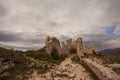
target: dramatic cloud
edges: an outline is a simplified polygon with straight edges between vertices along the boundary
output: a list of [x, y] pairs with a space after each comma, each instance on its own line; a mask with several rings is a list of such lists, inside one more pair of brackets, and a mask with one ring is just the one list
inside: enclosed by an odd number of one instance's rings
[[58, 37], [60, 40], [64, 40], [71, 37], [71, 38], [75, 39], [80, 36], [84, 38], [84, 43], [88, 45], [97, 45], [99, 49], [111, 48], [120, 47], [120, 42], [119, 44], [120, 38], [120, 15], [119, 17], [120, 12], [119, 7], [120, 9], [120, 0], [88, 0], [90, 1], [84, 0], [28, 0], [0, 0], [0, 42], [1, 46], [6, 47], [11, 47], [19, 49], [35, 49], [39, 48], [44, 45], [44, 41], [45, 37], [49, 35]]

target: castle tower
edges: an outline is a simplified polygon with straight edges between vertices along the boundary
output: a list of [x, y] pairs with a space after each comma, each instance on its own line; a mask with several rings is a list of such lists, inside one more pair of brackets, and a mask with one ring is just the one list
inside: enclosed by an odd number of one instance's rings
[[46, 39], [46, 50], [49, 55], [54, 47], [55, 48], [60, 52], [60, 44], [59, 40], [58, 40], [54, 37], [52, 37], [52, 38], [48, 36]]
[[82, 38], [78, 38], [77, 41], [77, 53], [79, 56], [79, 57], [83, 56], [83, 47], [82, 42]]

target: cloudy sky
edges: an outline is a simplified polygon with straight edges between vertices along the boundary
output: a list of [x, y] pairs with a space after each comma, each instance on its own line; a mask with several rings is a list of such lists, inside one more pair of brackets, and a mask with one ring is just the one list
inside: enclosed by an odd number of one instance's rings
[[37, 49], [43, 46], [44, 46], [44, 41], [47, 35], [48, 36], [55, 36], [62, 41], [68, 38], [72, 38], [75, 39], [78, 37], [82, 37], [84, 40], [84, 44], [87, 45], [96, 45], [99, 49], [114, 48], [120, 47], [120, 0], [0, 0], [0, 47], [5, 47], [9, 48], [22, 49], [22, 50], [27, 49]]

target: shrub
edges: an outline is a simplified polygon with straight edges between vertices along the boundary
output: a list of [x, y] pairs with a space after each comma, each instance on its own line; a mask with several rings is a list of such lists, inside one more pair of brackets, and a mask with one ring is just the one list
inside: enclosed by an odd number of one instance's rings
[[52, 58], [55, 60], [59, 60], [59, 53], [57, 49], [55, 48], [53, 48], [50, 54], [51, 54]]
[[72, 62], [79, 63], [80, 61], [79, 57], [76, 55], [75, 56], [71, 58]]
[[51, 63], [60, 64], [64, 59], [65, 61], [65, 58], [69, 55], [65, 54], [59, 54], [58, 50], [55, 48], [53, 48], [50, 54], [47, 54], [44, 49], [36, 50], [30, 50], [25, 52], [26, 56], [31, 57], [35, 59], [37, 59], [43, 61], [47, 61]]
[[66, 57], [68, 57], [68, 54], [64, 53], [65, 54], [61, 54], [60, 53], [59, 58], [61, 61], [65, 60]]
[[29, 51], [25, 52], [26, 54], [26, 56], [31, 57], [35, 59], [38, 59], [44, 61], [49, 61], [49, 63], [51, 59], [52, 61], [52, 58], [49, 54], [38, 51]]
[[27, 60], [24, 55], [22, 51], [9, 50], [9, 49], [0, 48], [0, 57], [5, 59], [7, 61], [11, 61], [17, 63], [26, 63], [27, 61]]
[[70, 53], [75, 54], [77, 53], [77, 50], [75, 48], [71, 48], [70, 51]]
[[45, 47], [44, 47], [39, 50], [38, 51], [45, 53], [46, 53]]

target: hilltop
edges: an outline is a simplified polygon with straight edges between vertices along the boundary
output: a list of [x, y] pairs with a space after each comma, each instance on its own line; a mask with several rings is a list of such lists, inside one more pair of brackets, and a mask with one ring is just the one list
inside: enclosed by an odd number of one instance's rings
[[103, 54], [99, 53], [97, 47], [93, 46], [83, 46], [83, 42], [82, 38], [78, 38], [76, 41], [72, 41], [72, 39], [65, 40], [67, 41], [65, 42], [60, 42], [57, 38], [53, 37], [47, 37], [45, 41], [45, 46], [42, 48], [38, 50], [28, 50], [24, 52], [11, 49], [0, 48], [0, 80], [111, 80], [109, 79], [116, 80], [120, 80], [120, 64], [118, 60], [119, 60], [119, 54], [109, 54], [111, 55], [115, 55], [115, 57], [111, 56], [107, 56], [107, 54]]

